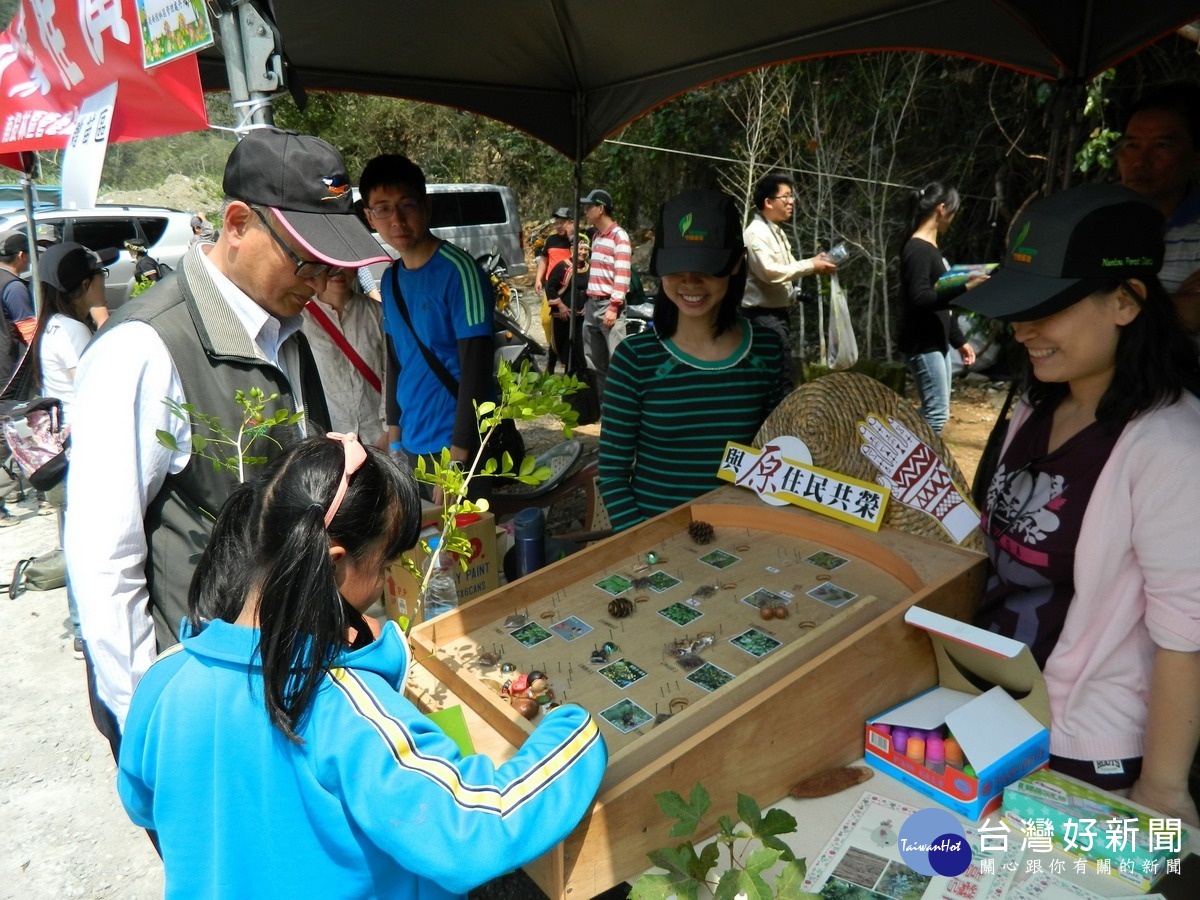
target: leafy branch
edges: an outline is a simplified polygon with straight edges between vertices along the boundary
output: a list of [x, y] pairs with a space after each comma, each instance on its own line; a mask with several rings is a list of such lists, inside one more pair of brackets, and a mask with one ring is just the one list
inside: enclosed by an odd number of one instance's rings
[[[651, 851], [648, 855], [652, 863], [666, 872], [642, 875], [634, 884], [630, 896], [634, 900], [666, 900], [672, 896], [682, 900], [697, 900], [701, 886], [711, 890], [715, 900], [731, 900], [741, 894], [752, 900], [799, 900], [818, 896], [799, 889], [807, 872], [805, 861], [797, 858], [779, 836], [795, 832], [797, 827], [795, 818], [782, 809], [772, 808], [763, 813], [754, 798], [738, 793], [738, 821], [726, 816], [718, 817], [716, 837], [698, 853], [692, 841]], [[711, 805], [709, 794], [700, 783], [695, 783], [687, 800], [675, 791], [660, 792], [654, 796], [664, 814], [676, 820], [669, 833], [670, 838], [687, 837], [694, 833]], [[718, 875], [714, 872], [719, 863], [723, 847], [728, 855], [728, 867]], [[782, 862], [782, 867], [771, 886], [767, 880], [767, 874]]]
[[496, 376], [499, 400], [474, 404], [481, 441], [475, 455], [468, 465], [451, 460], [449, 447], [430, 463], [419, 456], [413, 469], [417, 480], [441, 489], [443, 499], [442, 528], [436, 551], [424, 539], [420, 545], [428, 555], [423, 572], [409, 556], [403, 558], [404, 565], [419, 583], [416, 602], [423, 605], [425, 595], [442, 553], [450, 553], [465, 571], [472, 552], [466, 534], [456, 526], [456, 516], [465, 513], [485, 511], [489, 504], [466, 499], [471, 480], [478, 475], [512, 479], [534, 487], [553, 475], [549, 466], [537, 466], [535, 457], [529, 455], [515, 461], [507, 450], [499, 457], [485, 457], [489, 442], [506, 419], [525, 421], [551, 415], [561, 422], [563, 435], [569, 439], [578, 420], [578, 414], [563, 398], [582, 389], [585, 385], [573, 376], [538, 373], [525, 360], [517, 372], [505, 361], [501, 361]]
[[[160, 444], [175, 452], [187, 452], [210, 461], [215, 471], [227, 471], [235, 474], [240, 484], [246, 482], [245, 467], [249, 465], [263, 465], [269, 460], [266, 456], [252, 456], [248, 453], [259, 439], [268, 441], [280, 449], [283, 445], [268, 433], [275, 427], [294, 425], [304, 417], [302, 412], [291, 413], [282, 408], [267, 416], [265, 411], [267, 405], [279, 398], [278, 392], [267, 396], [256, 386], [248, 392], [237, 390], [233, 398], [242, 412], [235, 430], [226, 429], [219, 416], [202, 413], [191, 403], [181, 403], [169, 398], [163, 399], [172, 415], [189, 423], [192, 429], [189, 447], [182, 447], [171, 432], [159, 429], [155, 433]], [[208, 436], [196, 433], [200, 424], [209, 432]]]

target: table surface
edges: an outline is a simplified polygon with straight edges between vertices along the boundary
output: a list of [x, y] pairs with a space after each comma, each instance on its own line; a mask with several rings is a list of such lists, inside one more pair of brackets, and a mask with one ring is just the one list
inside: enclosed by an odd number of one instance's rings
[[[914, 808], [941, 807], [934, 800], [889, 776], [872, 769], [874, 776], [867, 782], [823, 798], [799, 800], [788, 797], [766, 801], [758, 798], [764, 810], [771, 807], [781, 808], [794, 816], [799, 824], [797, 831], [782, 837], [798, 858], [815, 859], [864, 793], [868, 791]], [[1185, 858], [1180, 875], [1167, 875], [1157, 883], [1149, 895], [1140, 893], [1118, 878], [1091, 872], [1081, 875], [1074, 872], [1074, 859], [1061, 851], [1030, 855], [1042, 859], [1043, 870], [1049, 871], [1051, 858], [1061, 858], [1066, 864], [1062, 877], [1098, 895], [1108, 898], [1144, 898], [1160, 894], [1170, 900], [1195, 900], [1200, 897], [1200, 858], [1192, 852]], [[477, 752], [485, 753], [497, 762], [503, 762], [516, 751], [481, 718], [464, 704], [463, 712]], [[426, 669], [416, 664], [411, 669], [408, 686], [410, 696], [421, 708], [440, 707], [445, 700], [431, 704], [427, 701], [445, 690]], [[1021, 870], [1004, 896], [1011, 896], [1029, 879], [1029, 873]], [[979, 825], [959, 816], [968, 825]], [[1193, 838], [1190, 846], [1193, 850], [1198, 844]], [[993, 813], [991, 821], [995, 824], [997, 813]], [[860, 758], [858, 765], [867, 765]]]

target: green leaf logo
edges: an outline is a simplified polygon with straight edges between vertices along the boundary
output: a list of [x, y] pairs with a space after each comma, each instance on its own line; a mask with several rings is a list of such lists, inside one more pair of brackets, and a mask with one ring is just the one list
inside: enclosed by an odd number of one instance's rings
[[1024, 241], [1030, 228], [1031, 223], [1027, 221], [1017, 234], [1013, 242], [1014, 246], [1020, 246]]
[[681, 235], [686, 235], [690, 228], [693, 218], [693, 214], [689, 213], [679, 221], [679, 230]]

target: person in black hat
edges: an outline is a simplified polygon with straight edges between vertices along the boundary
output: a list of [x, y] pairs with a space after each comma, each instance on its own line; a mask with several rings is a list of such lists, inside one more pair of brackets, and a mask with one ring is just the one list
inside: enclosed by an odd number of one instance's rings
[[[62, 424], [72, 424], [79, 359], [95, 331], [108, 317], [105, 295], [106, 266], [117, 260], [118, 252], [112, 248], [97, 254], [77, 242], [54, 244], [39, 256], [42, 303], [38, 311], [37, 325], [30, 347], [30, 379], [37, 395], [56, 398], [61, 402]], [[68, 579], [67, 588], [68, 609], [76, 658], [83, 659], [83, 642], [76, 596], [72, 583]], [[64, 524], [64, 493], [59, 485], [40, 495], [43, 510], [48, 514], [58, 510], [60, 539]]]
[[1028, 391], [1016, 407], [981, 513], [991, 567], [976, 624], [1027, 643], [1044, 671], [1051, 704], [1051, 767], [1108, 789], [1131, 788], [1132, 799], [1194, 825], [1200, 821], [1187, 789], [1188, 771], [1200, 737], [1200, 562], [1193, 547], [1200, 488], [1194, 473], [1200, 468], [1200, 365], [1157, 274], [1163, 258], [1162, 213], [1138, 195], [1118, 185], [1090, 185], [1056, 194], [1029, 207], [1012, 225], [1007, 253], [998, 272], [958, 301], [968, 309], [1012, 323], [1014, 335], [1029, 354]]
[[7, 383], [21, 357], [25, 344], [16, 323], [31, 321], [35, 317], [28, 285], [19, 277], [29, 269], [30, 262], [28, 237], [24, 231], [11, 230], [0, 234], [0, 302], [3, 311], [0, 320], [0, 387]]
[[617, 327], [632, 280], [632, 247], [628, 234], [613, 218], [613, 199], [607, 191], [596, 189], [580, 199], [589, 226], [593, 229], [588, 293], [583, 324], [583, 338], [588, 366], [595, 374], [595, 387], [598, 398], [603, 400], [611, 352], [612, 333]]
[[[301, 312], [311, 297], [325, 289], [329, 273], [387, 259], [353, 211], [350, 182], [341, 155], [324, 140], [271, 128], [250, 131], [234, 148], [225, 167], [222, 227], [216, 242], [191, 245], [174, 273], [117, 310], [89, 346], [80, 363], [73, 428], [65, 547], [70, 577], [77, 589], [97, 723], [115, 747], [134, 686], [159, 652], [177, 641], [192, 571], [225, 498], [250, 471], [240, 464], [239, 450], [197, 440], [218, 437], [199, 417], [218, 417], [222, 428], [242, 438], [242, 453], [271, 460], [306, 435], [324, 433], [330, 422], [318, 372], [301, 330]], [[289, 419], [263, 436], [239, 431], [249, 415], [234, 395], [262, 391], [265, 419], [278, 413]], [[232, 464], [215, 466], [197, 456], [234, 458]]]
[[750, 443], [766, 417], [791, 387], [782, 376], [782, 343], [774, 332], [738, 316], [747, 277], [740, 215], [732, 198], [717, 190], [689, 190], [670, 199], [658, 210], [650, 271], [662, 280], [654, 305], [655, 330], [632, 335], [616, 348], [609, 373], [609, 389], [604, 398], [599, 464], [599, 486], [613, 526], [622, 530], [718, 487], [717, 473], [727, 440]]
[[[552, 215], [554, 233], [549, 235], [535, 253], [536, 270], [534, 280], [534, 294], [542, 297], [542, 319], [549, 346], [547, 371], [553, 373], [560, 357], [563, 361], [564, 371], [568, 371], [568, 352], [560, 352], [556, 329], [552, 327], [551, 319], [557, 315], [561, 317], [561, 312], [548, 296], [546, 281], [550, 272], [561, 263], [570, 264], [575, 226], [573, 215], [568, 207], [559, 207]], [[563, 351], [568, 350], [568, 342], [562, 342]]]

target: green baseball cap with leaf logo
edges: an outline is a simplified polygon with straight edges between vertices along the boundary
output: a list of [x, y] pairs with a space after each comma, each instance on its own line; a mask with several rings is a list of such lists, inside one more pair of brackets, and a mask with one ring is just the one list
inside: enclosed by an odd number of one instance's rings
[[733, 199], [718, 190], [689, 190], [673, 197], [660, 207], [654, 231], [654, 248], [650, 263], [651, 272], [658, 277], [687, 271], [718, 276], [729, 276], [744, 253], [741, 219]]
[[1065, 309], [1086, 296], [1130, 278], [1150, 279], [1161, 269], [1164, 252], [1164, 221], [1160, 210], [1135, 192], [1119, 185], [1083, 185], [1039, 200], [1019, 214], [1011, 230], [1006, 254], [999, 269], [988, 279], [957, 299], [955, 304], [993, 318], [1008, 321], [1032, 321]]

